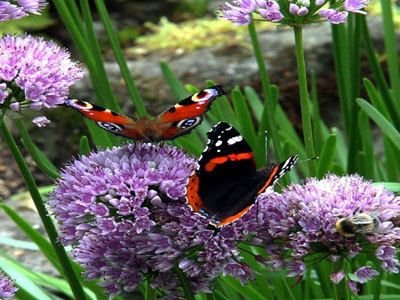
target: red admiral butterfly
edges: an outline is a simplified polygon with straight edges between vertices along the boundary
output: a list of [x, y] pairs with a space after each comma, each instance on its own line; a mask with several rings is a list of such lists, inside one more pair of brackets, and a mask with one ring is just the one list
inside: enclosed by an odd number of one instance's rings
[[253, 152], [248, 144], [235, 128], [224, 122], [220, 122], [211, 129], [207, 134], [209, 141], [198, 162], [199, 166], [189, 179], [186, 195], [188, 204], [193, 211], [204, 217], [211, 217], [211, 223], [218, 227], [226, 225], [238, 219], [246, 213], [256, 201], [257, 196], [264, 192], [267, 188], [274, 185], [276, 181], [292, 168], [298, 162], [298, 156], [292, 156], [278, 165], [271, 165], [270, 167], [257, 170]]
[[190, 96], [182, 100], [154, 119], [143, 117], [136, 121], [130, 118], [105, 108], [87, 102], [74, 99], [69, 99], [65, 101], [65, 105], [78, 111], [85, 117], [95, 121], [98, 126], [116, 135], [126, 137], [135, 140], [157, 141], [174, 139], [182, 135], [187, 134], [194, 128], [202, 122], [204, 113], [209, 110], [211, 104], [216, 98], [226, 94], [221, 86], [214, 86], [201, 91]]

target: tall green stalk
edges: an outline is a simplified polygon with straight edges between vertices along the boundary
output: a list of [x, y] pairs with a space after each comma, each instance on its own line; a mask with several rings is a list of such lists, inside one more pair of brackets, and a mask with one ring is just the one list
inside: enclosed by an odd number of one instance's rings
[[[300, 95], [300, 99], [303, 131], [304, 141], [307, 157], [312, 159], [315, 155], [311, 122], [311, 118], [309, 98], [308, 91], [306, 70], [304, 54], [302, 35], [302, 27], [293, 27], [294, 31], [297, 66], [298, 78]], [[308, 161], [310, 176], [316, 176], [316, 169], [315, 160]]]
[[269, 76], [265, 64], [260, 43], [259, 43], [254, 23], [253, 20], [248, 26], [249, 33], [253, 47], [253, 49], [257, 62], [260, 74], [264, 97], [264, 101], [265, 103], [258, 132], [258, 135], [264, 135], [264, 131], [268, 130], [268, 133], [271, 137], [277, 159], [280, 161], [284, 159], [280, 144], [279, 139], [278, 133], [276, 129], [275, 114], [275, 108], [273, 102], [273, 94], [271, 89]]
[[185, 294], [186, 300], [195, 300], [193, 292], [191, 290], [189, 281], [187, 277], [183, 271], [177, 266], [176, 265], [173, 269], [174, 272], [178, 277]]
[[132, 98], [137, 112], [139, 117], [143, 117], [148, 115], [142, 100], [129, 69], [121, 48], [117, 35], [111, 23], [111, 20], [108, 13], [103, 0], [94, 0], [95, 4], [102, 20], [106, 31], [111, 43], [114, 53], [116, 59], [119, 66], [129, 92]]
[[6, 125], [3, 120], [0, 120], [0, 130], [3, 134], [5, 141], [9, 148], [16, 162], [30, 194], [46, 231], [54, 249], [58, 259], [63, 269], [66, 278], [76, 299], [82, 300], [86, 300], [86, 297], [79, 281], [72, 267], [64, 248], [58, 240], [58, 235], [55, 227], [45, 207], [44, 202], [40, 194], [35, 181], [23, 157]]
[[[337, 300], [350, 300], [350, 296], [347, 283], [347, 279], [343, 278], [338, 284], [333, 284], [334, 288], [334, 299]], [[340, 271], [344, 271], [345, 263], [344, 259], [340, 259], [339, 261], [332, 263], [332, 273], [336, 273]]]
[[392, 1], [388, 0], [381, 0], [380, 2], [381, 4], [384, 28], [385, 46], [389, 75], [390, 83], [391, 87], [394, 91], [395, 99], [399, 99], [400, 95], [400, 73], [398, 63], [398, 55], [394, 24], [393, 20], [392, 9]]

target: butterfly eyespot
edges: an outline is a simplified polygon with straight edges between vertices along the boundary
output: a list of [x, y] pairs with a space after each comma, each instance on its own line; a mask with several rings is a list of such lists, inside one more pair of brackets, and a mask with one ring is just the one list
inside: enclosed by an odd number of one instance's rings
[[121, 126], [113, 123], [103, 122], [96, 122], [98, 126], [108, 131], [113, 132], [121, 132], [124, 128]]
[[179, 128], [184, 129], [190, 128], [198, 124], [202, 120], [201, 116], [198, 116], [198, 117], [186, 119], [179, 122], [178, 122], [176, 126]]

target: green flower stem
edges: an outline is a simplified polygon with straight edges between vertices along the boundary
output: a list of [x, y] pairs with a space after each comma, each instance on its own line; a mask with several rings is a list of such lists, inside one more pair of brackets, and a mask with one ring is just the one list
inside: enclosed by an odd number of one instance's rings
[[[295, 43], [299, 85], [301, 109], [302, 119], [303, 133], [306, 152], [308, 158], [313, 158], [315, 155], [312, 132], [311, 119], [310, 107], [308, 91], [306, 70], [305, 63], [303, 46], [302, 35], [302, 27], [294, 27]], [[308, 161], [310, 176], [316, 176], [316, 169], [315, 160]]]
[[89, 74], [96, 93], [97, 99], [100, 105], [107, 106], [112, 108], [117, 107], [116, 100], [112, 91], [110, 83], [105, 75], [99, 71], [99, 69], [93, 56], [98, 54], [92, 52], [90, 48], [87, 44], [87, 40], [80, 28], [82, 27], [77, 25], [68, 7], [75, 4], [70, 3], [67, 5], [65, 1], [74, 2], [69, 0], [54, 0], [53, 3], [61, 18], [71, 35], [89, 71]]
[[398, 64], [398, 56], [394, 25], [392, 11], [392, 1], [388, 0], [381, 0], [380, 2], [381, 4], [383, 19], [386, 54], [387, 58], [387, 63], [389, 72], [389, 76], [391, 87], [394, 91], [395, 99], [399, 99], [400, 95], [400, 74]]
[[262, 113], [261, 122], [259, 126], [258, 135], [264, 135], [267, 129], [269, 135], [270, 133], [273, 144], [276, 156], [278, 161], [282, 161], [284, 159], [280, 141], [279, 140], [278, 132], [276, 128], [275, 115], [275, 110], [273, 100], [273, 94], [271, 89], [269, 76], [266, 67], [262, 53], [261, 45], [259, 43], [254, 23], [253, 20], [248, 26], [249, 33], [253, 47], [253, 49], [257, 62], [260, 74], [264, 97], [265, 105]]
[[[338, 284], [333, 284], [334, 290], [334, 299], [337, 300], [350, 300], [350, 294], [348, 289], [347, 280], [345, 276]], [[335, 273], [340, 271], [344, 271], [345, 263], [344, 259], [340, 259], [339, 261], [332, 263], [332, 272]]]
[[185, 294], [186, 300], [195, 300], [193, 292], [191, 290], [188, 278], [187, 277], [181, 269], [177, 266], [176, 265], [173, 269], [174, 273], [178, 276], [180, 282]]
[[40, 217], [60, 263], [63, 269], [66, 278], [76, 299], [83, 300], [87, 299], [80, 283], [71, 265], [68, 257], [63, 246], [58, 241], [58, 235], [55, 227], [44, 205], [44, 202], [39, 192], [35, 181], [21, 153], [16, 144], [14, 139], [3, 121], [0, 121], [0, 130], [3, 134], [5, 141], [9, 148], [18, 166], [33, 200]]
[[137, 112], [139, 117], [143, 117], [148, 115], [144, 106], [141, 98], [128, 67], [124, 56], [116, 33], [112, 26], [111, 21], [103, 0], [96, 0], [94, 1], [105, 28], [109, 38], [117, 61], [126, 84], [129, 92], [132, 98]]
[[145, 300], [156, 300], [156, 290], [151, 287], [149, 279], [148, 278], [146, 285], [146, 289]]
[[58, 173], [55, 166], [51, 165], [53, 167], [49, 167], [49, 166], [45, 164], [45, 162], [41, 159], [36, 151], [35, 146], [29, 135], [29, 134], [24, 125], [21, 119], [16, 119], [15, 122], [21, 135], [23, 139], [25, 148], [27, 149], [30, 154], [37, 165], [43, 172], [54, 180], [62, 176]]

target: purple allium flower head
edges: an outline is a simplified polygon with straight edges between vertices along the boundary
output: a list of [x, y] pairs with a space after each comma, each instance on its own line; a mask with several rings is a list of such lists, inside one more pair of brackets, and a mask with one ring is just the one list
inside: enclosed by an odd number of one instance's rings
[[379, 272], [373, 269], [373, 268], [369, 266], [365, 266], [360, 268], [354, 273], [357, 277], [360, 283], [364, 283], [368, 280], [373, 280], [373, 276], [375, 276], [379, 275]]
[[341, 11], [337, 9], [322, 9], [318, 12], [320, 16], [325, 18], [330, 22], [333, 24], [338, 24], [343, 23], [347, 21], [348, 12], [344, 11]]
[[362, 10], [361, 9], [365, 8], [368, 4], [371, 1], [369, 0], [345, 0], [343, 6], [345, 10], [351, 12], [355, 13], [366, 14], [366, 12]]
[[47, 5], [47, 2], [43, 0], [18, 0], [14, 1], [0, 1], [0, 21], [5, 21], [13, 19], [18, 19], [26, 16], [30, 13], [36, 14], [40, 14], [39, 11], [42, 10], [45, 5]]
[[[289, 9], [285, 9], [281, 11], [279, 2], [282, 6], [282, 2], [275, 0], [233, 0], [233, 4], [227, 3], [221, 7], [221, 13], [218, 17], [232, 21], [236, 25], [249, 25], [253, 14], [255, 22], [263, 19], [268, 21], [292, 25], [297, 24], [306, 24], [321, 21], [321, 17], [334, 24], [339, 24], [347, 21], [348, 12], [364, 14], [367, 13], [363, 10], [371, 0], [348, 0], [340, 1], [333, 6], [321, 9], [324, 4], [329, 1], [325, 0], [287, 0], [289, 4]], [[316, 8], [310, 9], [313, 1]], [[261, 18], [257, 18], [257, 13]]]
[[36, 126], [40, 127], [44, 127], [48, 125], [48, 124], [52, 122], [49, 120], [44, 116], [37, 116], [39, 117], [35, 117], [32, 121]]
[[0, 271], [0, 299], [4, 299], [13, 297], [18, 288], [14, 286], [14, 282]]
[[208, 221], [193, 213], [186, 203], [185, 195], [188, 178], [196, 167], [196, 160], [185, 155], [183, 151], [171, 146], [134, 143], [80, 157], [65, 167], [49, 202], [50, 207], [59, 223], [60, 236], [64, 244], [73, 245], [73, 257], [86, 269], [85, 274], [88, 280], [101, 278], [101, 284], [110, 296], [133, 290], [147, 274], [156, 274], [151, 284], [153, 288], [160, 288], [174, 297], [182, 295], [181, 285], [175, 271], [177, 267], [186, 274], [193, 290], [197, 292], [209, 291], [212, 280], [222, 273], [231, 275], [243, 282], [253, 277], [250, 268], [241, 262], [236, 242], [246, 240], [249, 233], [255, 233], [256, 226], [255, 207], [248, 212], [243, 218], [216, 231], [208, 226]]
[[[67, 97], [69, 87], [84, 76], [84, 71], [78, 64], [71, 61], [69, 53], [51, 41], [46, 41], [42, 38], [38, 38], [27, 35], [23, 36], [11, 35], [5, 34], [0, 40], [0, 80], [8, 86], [19, 87], [23, 92], [22, 99], [16, 99], [20, 102], [27, 100], [35, 107], [42, 106], [48, 108], [56, 107], [58, 104], [62, 104]], [[0, 99], [5, 97], [3, 94], [5, 90], [1, 85]], [[24, 1], [25, 4], [31, 1]], [[4, 103], [4, 98], [0, 103]]]
[[[400, 242], [400, 228], [394, 226], [391, 220], [396, 219], [400, 211], [400, 198], [388, 191], [382, 186], [376, 186], [357, 175], [339, 177], [335, 175], [327, 175], [323, 180], [309, 179], [302, 185], [291, 184], [282, 194], [274, 193], [259, 196], [259, 223], [258, 237], [263, 239], [270, 259], [269, 265], [276, 269], [287, 269], [292, 276], [300, 275], [306, 270], [300, 266], [311, 256], [315, 257], [319, 255], [323, 258], [332, 258], [333, 262], [345, 259], [352, 259], [361, 254], [371, 255], [375, 250], [375, 257], [382, 261], [381, 265], [384, 270], [390, 272], [398, 272], [397, 268], [399, 264], [394, 246]], [[377, 219], [377, 227], [370, 233], [347, 237], [335, 232], [335, 225], [339, 219], [355, 216], [362, 213]], [[371, 268], [361, 268], [358, 273], [366, 279], [370, 279], [367, 274], [375, 274]], [[339, 281], [343, 269], [331, 275], [332, 282]], [[358, 242], [363, 241], [362, 245]]]

